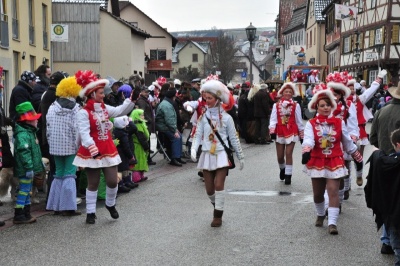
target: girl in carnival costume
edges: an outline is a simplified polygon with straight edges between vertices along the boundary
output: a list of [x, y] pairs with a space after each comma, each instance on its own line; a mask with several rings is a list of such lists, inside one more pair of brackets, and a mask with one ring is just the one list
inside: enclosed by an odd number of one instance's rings
[[[335, 72], [330, 74], [326, 77], [326, 81], [328, 85], [328, 88], [332, 90], [334, 96], [337, 104], [337, 108], [333, 111], [333, 115], [338, 118], [342, 119], [345, 123], [348, 132], [350, 136], [354, 143], [357, 143], [359, 136], [359, 130], [357, 118], [357, 113], [356, 109], [354, 105], [350, 100], [346, 100], [350, 95], [350, 90], [347, 86], [348, 81], [352, 79], [352, 76], [348, 75], [346, 71], [342, 72]], [[344, 152], [344, 158], [346, 167], [348, 170], [348, 174], [340, 182], [340, 189], [339, 194], [340, 202], [341, 204], [343, 200], [347, 200], [349, 197], [349, 193], [351, 181], [351, 165], [352, 157], [348, 154]], [[326, 206], [328, 206], [327, 194], [326, 193], [325, 202]]]
[[[387, 75], [387, 71], [383, 69], [379, 72], [377, 77], [375, 81], [371, 85], [362, 95], [358, 96], [354, 88], [354, 84], [357, 82], [353, 79], [351, 79], [346, 83], [352, 93], [348, 98], [349, 101], [353, 102], [356, 108], [359, 131], [360, 147], [359, 149], [361, 154], [363, 155], [365, 145], [369, 144], [368, 135], [366, 131], [366, 124], [369, 120], [373, 118], [373, 116], [366, 105], [366, 104], [375, 94], [381, 86], [383, 82], [383, 78]], [[362, 174], [362, 168], [357, 173], [357, 185], [361, 187], [363, 183]]]
[[78, 83], [83, 88], [80, 93], [80, 97], [86, 98], [86, 105], [78, 112], [77, 117], [78, 128], [81, 145], [73, 162], [74, 166], [85, 167], [88, 180], [88, 187], [86, 191], [86, 208], [87, 214], [86, 223], [91, 224], [95, 224], [96, 214], [96, 209], [97, 193], [100, 177], [100, 171], [103, 171], [106, 181], [106, 200], [105, 204], [113, 219], [119, 218], [119, 214], [115, 208], [115, 203], [118, 187], [117, 167], [121, 160], [111, 135], [113, 125], [109, 118], [128, 114], [133, 109], [134, 105], [130, 98], [125, 99], [122, 105], [115, 107], [105, 105], [103, 101], [104, 97], [104, 88], [110, 82], [106, 79], [98, 79], [92, 71], [87, 70], [83, 71], [78, 71], [75, 75]]
[[[290, 185], [291, 181], [293, 165], [293, 150], [296, 142], [300, 140], [302, 142], [304, 131], [304, 127], [302, 122], [301, 109], [299, 104], [291, 99], [297, 95], [294, 83], [289, 82], [284, 84], [278, 92], [279, 101], [273, 105], [272, 111], [270, 117], [269, 127], [271, 138], [275, 139], [278, 163], [280, 170], [280, 180], [285, 180], [285, 185]], [[286, 159], [286, 165], [285, 162], [285, 157]]]
[[339, 213], [339, 189], [340, 179], [348, 173], [344, 163], [342, 146], [345, 151], [351, 154], [358, 164], [362, 164], [362, 155], [357, 151], [357, 147], [353, 142], [348, 133], [344, 121], [339, 118], [334, 117], [331, 112], [337, 108], [333, 93], [326, 89], [316, 92], [308, 105], [308, 109], [312, 112], [317, 111], [316, 116], [308, 121], [305, 127], [304, 136], [304, 140], [302, 144], [302, 162], [305, 166], [303, 171], [312, 178], [313, 195], [317, 216], [315, 226], [322, 227], [325, 216], [324, 192], [326, 187], [329, 197], [328, 220], [328, 229], [329, 233], [334, 235], [338, 234], [337, 225], [337, 220]]
[[77, 82], [75, 76], [66, 78], [62, 79], [56, 88], [56, 94], [59, 98], [51, 105], [46, 116], [46, 134], [49, 145], [49, 153], [54, 156], [55, 166], [55, 172], [54, 179], [51, 186], [46, 209], [55, 211], [56, 214], [60, 212], [64, 216], [80, 215], [82, 213], [77, 210], [76, 193], [76, 166], [72, 164], [78, 149], [77, 141], [78, 137], [77, 114], [80, 109], [80, 105], [75, 102], [82, 88]]
[[228, 147], [231, 145], [235, 151], [240, 163], [239, 169], [242, 170], [244, 166], [244, 157], [236, 131], [233, 119], [224, 109], [222, 104], [226, 104], [225, 108], [233, 107], [234, 99], [225, 85], [219, 81], [209, 77], [209, 80], [205, 82], [201, 88], [201, 93], [204, 93], [204, 97], [207, 103], [207, 108], [203, 116], [200, 117], [197, 122], [197, 128], [191, 151], [191, 158], [194, 162], [197, 161], [197, 149], [202, 142], [202, 152], [200, 156], [197, 168], [203, 170], [206, 192], [211, 202], [214, 206], [214, 217], [210, 227], [218, 227], [222, 225], [222, 217], [224, 208], [225, 196], [224, 186], [226, 177], [228, 174], [229, 161], [223, 145], [219, 139]]

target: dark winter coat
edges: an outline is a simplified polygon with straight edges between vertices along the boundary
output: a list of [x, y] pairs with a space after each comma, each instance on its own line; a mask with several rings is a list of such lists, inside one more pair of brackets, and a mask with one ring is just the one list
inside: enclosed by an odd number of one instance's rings
[[137, 133], [137, 128], [134, 123], [130, 122], [128, 126], [122, 129], [116, 128], [114, 128], [113, 132], [114, 138], [119, 140], [119, 144], [117, 145], [117, 149], [122, 162], [118, 165], [118, 172], [126, 171], [129, 170], [129, 163], [131, 159], [135, 157], [134, 154], [134, 148], [133, 135]]
[[400, 229], [400, 153], [396, 153], [388, 156], [382, 151], [378, 150], [373, 152], [373, 153], [366, 163], [370, 162], [369, 173], [367, 179], [367, 183], [364, 188], [367, 207], [372, 209], [375, 215], [375, 219], [378, 229], [384, 224], [388, 227], [394, 226], [396, 229]]
[[155, 122], [157, 131], [165, 132], [169, 131], [175, 133], [177, 129], [177, 115], [174, 108], [172, 99], [166, 98], [158, 105], [156, 115]]
[[14, 130], [14, 156], [15, 160], [14, 175], [18, 177], [25, 176], [26, 172], [31, 171], [35, 173], [39, 173], [44, 171], [41, 152], [37, 139], [36, 134], [37, 128], [34, 127], [25, 123], [16, 123]]
[[148, 129], [149, 132], [154, 132], [154, 119], [153, 108], [149, 101], [144, 96], [140, 95], [140, 96], [136, 102], [135, 104], [136, 106], [144, 111], [144, 117], [147, 122], [146, 122]]
[[3, 108], [1, 106], [0, 109], [0, 128], [1, 126], [0, 136], [2, 147], [1, 146], [2, 156], [2, 167], [5, 168], [9, 168], [13, 167], [14, 164], [13, 160], [14, 161], [13, 155], [11, 151], [11, 148], [8, 134], [7, 130], [7, 126], [11, 125], [11, 122], [9, 118], [5, 117], [5, 113]]
[[9, 111], [10, 119], [15, 122], [17, 118], [16, 113], [16, 106], [24, 102], [31, 102], [33, 89], [29, 84], [24, 81], [20, 80], [18, 83], [13, 89], [11, 93], [9, 107]]
[[47, 78], [41, 78], [33, 87], [32, 95], [32, 99], [31, 101], [34, 108], [37, 113], [38, 111], [42, 96], [47, 90], [49, 86], [49, 83]]
[[46, 116], [48, 112], [49, 108], [53, 102], [57, 99], [56, 94], [56, 87], [50, 86], [43, 96], [39, 106], [39, 113], [41, 113], [42, 114], [38, 124], [38, 128], [40, 126], [42, 133], [41, 145], [48, 145], [46, 134], [47, 129], [46, 126]]
[[272, 99], [270, 99], [269, 94], [266, 89], [261, 89], [254, 95], [253, 99], [254, 103], [254, 117], [259, 118], [267, 118], [270, 114], [270, 108], [273, 104]]

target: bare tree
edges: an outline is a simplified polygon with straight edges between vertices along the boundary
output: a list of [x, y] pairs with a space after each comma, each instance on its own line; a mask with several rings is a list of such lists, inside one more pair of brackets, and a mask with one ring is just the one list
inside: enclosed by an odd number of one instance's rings
[[203, 69], [205, 69], [206, 74], [214, 73], [219, 70], [222, 73], [218, 77], [223, 80], [227, 83], [232, 79], [238, 67], [239, 62], [239, 58], [235, 57], [235, 53], [239, 50], [234, 45], [234, 40], [232, 37], [224, 35], [225, 34], [220, 30], [217, 40], [211, 44], [211, 51], [210, 55], [204, 65]]

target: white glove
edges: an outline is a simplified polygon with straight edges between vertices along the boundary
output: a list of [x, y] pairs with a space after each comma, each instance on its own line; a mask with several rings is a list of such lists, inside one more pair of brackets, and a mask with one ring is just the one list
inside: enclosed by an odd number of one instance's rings
[[194, 162], [198, 161], [197, 160], [197, 153], [195, 149], [191, 149], [191, 160]]
[[387, 75], [387, 71], [384, 69], [383, 69], [378, 73], [378, 77], [382, 79]]
[[239, 160], [240, 166], [239, 165], [239, 170], [242, 170], [244, 167], [244, 159], [240, 159], [242, 160]]

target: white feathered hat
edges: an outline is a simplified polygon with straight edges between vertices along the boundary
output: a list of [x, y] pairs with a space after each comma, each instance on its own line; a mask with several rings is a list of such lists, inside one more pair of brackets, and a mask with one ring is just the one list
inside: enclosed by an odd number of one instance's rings
[[211, 79], [212, 80], [207, 80], [201, 87], [200, 92], [208, 92], [213, 94], [219, 98], [220, 100], [221, 98], [222, 103], [228, 104], [230, 100], [230, 92], [228, 88], [221, 82], [220, 81]]
[[332, 106], [332, 111], [336, 109], [337, 107], [336, 101], [332, 91], [329, 89], [324, 89], [324, 87], [322, 86], [318, 87], [316, 86], [314, 90], [314, 94], [311, 100], [308, 105], [308, 108], [310, 112], [314, 112], [318, 109], [317, 108], [316, 106], [321, 99], [328, 99], [330, 102]]
[[293, 97], [299, 96], [298, 95], [297, 89], [295, 83], [289, 82], [286, 83], [285, 82], [279, 90], [277, 94], [280, 96], [283, 96], [283, 94], [282, 94], [284, 90], [289, 88], [290, 89], [293, 91]]

